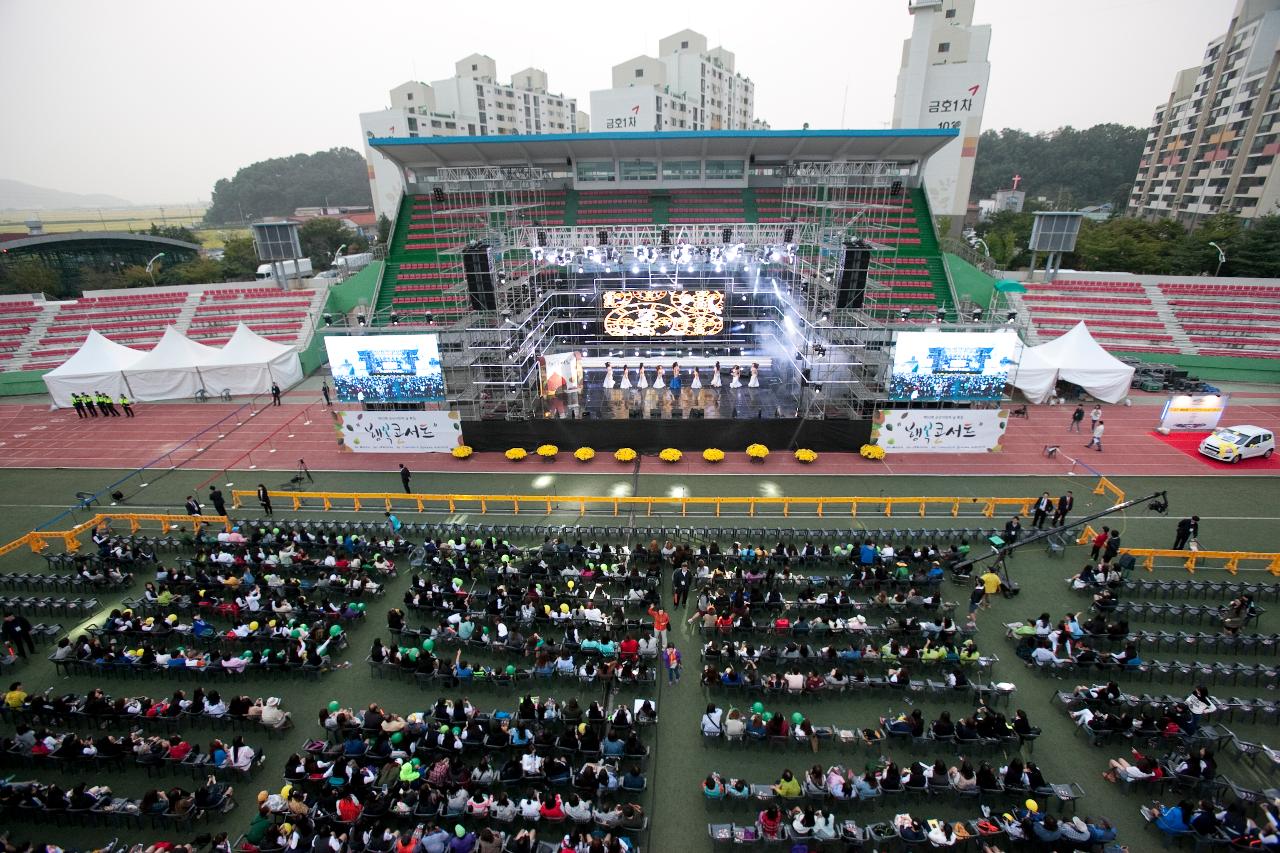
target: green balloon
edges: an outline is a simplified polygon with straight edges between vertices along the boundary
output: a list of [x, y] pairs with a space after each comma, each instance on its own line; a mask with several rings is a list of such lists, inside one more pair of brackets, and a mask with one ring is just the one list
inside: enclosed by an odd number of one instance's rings
[[514, 675], [516, 672], [516, 668], [513, 664], [508, 664], [505, 669], [506, 675]]
[[434, 647], [434, 640], [429, 638], [423, 642], [423, 646], [424, 650], [428, 651], [432, 651]]
[[336, 713], [340, 708], [340, 704], [338, 700], [333, 700], [328, 703], [328, 711], [331, 713]]
[[337, 637], [342, 634], [342, 629], [339, 625], [335, 625], [331, 626], [329, 633], [331, 637]]
[[764, 706], [762, 702], [757, 701], [752, 705], [751, 709], [753, 713], [758, 714], [762, 714], [764, 711]]
[[793, 725], [799, 725], [803, 722], [804, 718], [803, 714], [797, 711], [793, 713], [791, 717], [791, 721]]
[[393, 744], [400, 744], [403, 740], [403, 734], [400, 732], [396, 732], [390, 736], [390, 742]]
[[301, 634], [300, 630], [295, 628], [290, 633], [291, 638], [296, 639], [300, 638]]
[[367, 604], [360, 602], [355, 604], [355, 609], [359, 612], [365, 612]]
[[771, 721], [774, 716], [772, 712], [764, 712], [762, 716], [762, 720], [767, 723]]

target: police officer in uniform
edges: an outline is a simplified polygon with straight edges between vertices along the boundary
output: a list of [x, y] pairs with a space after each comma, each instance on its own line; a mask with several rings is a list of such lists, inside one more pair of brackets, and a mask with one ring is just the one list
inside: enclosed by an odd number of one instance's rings
[[126, 395], [122, 394], [119, 399], [119, 402], [122, 407], [126, 417], [131, 418], [135, 416], [129, 400]]
[[78, 417], [82, 419], [87, 417], [87, 416], [84, 410], [84, 405], [79, 394], [74, 392], [71, 396], [73, 407], [77, 413]]

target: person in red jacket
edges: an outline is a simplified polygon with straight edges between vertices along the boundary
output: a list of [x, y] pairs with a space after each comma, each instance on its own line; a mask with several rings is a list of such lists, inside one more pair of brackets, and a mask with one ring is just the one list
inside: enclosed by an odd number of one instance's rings
[[1104, 526], [1101, 532], [1096, 535], [1092, 542], [1091, 559], [1097, 560], [1105, 548], [1111, 532], [1109, 527]]
[[338, 801], [336, 809], [340, 820], [346, 823], [353, 823], [358, 820], [364, 808], [353, 794], [348, 794]]
[[619, 655], [621, 660], [628, 661], [638, 660], [639, 654], [639, 641], [629, 634], [624, 637], [619, 646]]

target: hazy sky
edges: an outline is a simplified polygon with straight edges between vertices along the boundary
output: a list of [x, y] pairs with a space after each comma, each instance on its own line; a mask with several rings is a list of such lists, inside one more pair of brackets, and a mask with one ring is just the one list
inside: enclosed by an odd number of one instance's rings
[[[641, 3], [573, 2], [336, 2], [329, 0], [0, 0], [0, 117], [0, 176], [68, 191], [109, 193], [140, 203], [207, 199], [214, 181], [258, 159], [345, 145], [360, 149], [358, 113], [387, 107], [387, 90], [408, 79], [433, 80], [451, 76], [454, 61], [474, 51], [496, 59], [500, 77], [532, 65], [548, 71], [551, 88], [589, 105], [589, 91], [610, 86], [612, 65], [639, 54], [656, 52], [658, 38], [689, 26], [736, 53], [738, 68], [756, 82], [756, 112], [776, 129], [842, 127], [859, 128], [888, 126], [902, 42], [911, 32], [906, 0], [777, 3], [650, 0]], [[1226, 30], [1234, 0], [978, 0], [976, 22], [992, 24], [991, 75], [984, 129], [1011, 127], [1034, 131], [1112, 121], [1146, 126], [1156, 104], [1166, 99], [1176, 71], [1200, 62], [1207, 41]]]

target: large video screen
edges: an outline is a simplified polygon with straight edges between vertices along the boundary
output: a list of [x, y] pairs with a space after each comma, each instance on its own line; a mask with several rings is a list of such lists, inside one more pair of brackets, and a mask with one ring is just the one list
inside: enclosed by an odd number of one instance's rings
[[971, 401], [1000, 399], [1009, 374], [1017, 365], [1020, 358], [1022, 345], [1016, 333], [1011, 330], [995, 332], [902, 332], [897, 334], [892, 371], [889, 381], [889, 398], [898, 401], [933, 401], [944, 400]]
[[325, 343], [337, 399], [342, 402], [442, 402], [446, 396], [437, 336], [430, 334], [408, 335], [326, 336]]
[[618, 290], [603, 292], [604, 332], [609, 337], [696, 337], [716, 335], [723, 331], [724, 291], [700, 290]]

